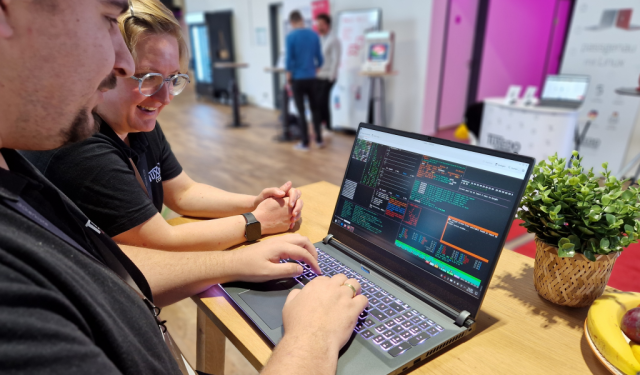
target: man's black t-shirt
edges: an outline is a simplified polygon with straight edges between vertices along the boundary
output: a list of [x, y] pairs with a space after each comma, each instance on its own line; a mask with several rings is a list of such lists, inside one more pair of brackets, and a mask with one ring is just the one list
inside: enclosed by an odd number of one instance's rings
[[[96, 120], [100, 125], [100, 132], [87, 140], [58, 149], [49, 151], [20, 151], [39, 171], [65, 194], [93, 221], [112, 238], [145, 222], [162, 210], [164, 196], [162, 182], [176, 177], [183, 171], [157, 122], [153, 131], [146, 133], [132, 133], [128, 135], [130, 146], [124, 143], [108, 124], [96, 115]], [[149, 198], [137, 180], [129, 159], [133, 160], [152, 199]]]
[[[85, 215], [23, 158], [13, 150], [1, 149], [10, 171], [0, 168], [0, 368], [6, 374], [181, 374], [164, 342], [153, 316], [140, 297], [103, 263], [94, 243], [86, 236], [84, 227], [89, 223]], [[84, 248], [93, 258], [89, 257], [10, 207], [5, 200], [17, 201], [19, 197]], [[150, 297], [150, 289], [143, 275], [111, 239], [103, 233], [98, 237], [120, 261], [144, 294]]]

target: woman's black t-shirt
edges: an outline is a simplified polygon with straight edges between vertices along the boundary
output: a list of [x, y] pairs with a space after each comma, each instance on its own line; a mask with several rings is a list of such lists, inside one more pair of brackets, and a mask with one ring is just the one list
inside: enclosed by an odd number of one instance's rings
[[[147, 133], [129, 133], [130, 146], [124, 143], [106, 122], [96, 116], [96, 120], [100, 125], [100, 132], [84, 141], [51, 151], [23, 151], [22, 154], [33, 164], [57, 187], [64, 193], [94, 222], [107, 234], [112, 237], [127, 231], [147, 221], [156, 214], [161, 212], [164, 198], [162, 182], [175, 178], [183, 171], [158, 123], [152, 131]], [[129, 159], [133, 160], [150, 195], [151, 200], [137, 180]]]

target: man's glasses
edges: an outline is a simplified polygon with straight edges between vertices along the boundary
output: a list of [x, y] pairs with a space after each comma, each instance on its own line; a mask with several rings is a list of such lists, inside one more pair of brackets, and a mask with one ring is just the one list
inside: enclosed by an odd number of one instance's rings
[[181, 93], [190, 81], [188, 74], [178, 74], [170, 76], [165, 79], [160, 73], [149, 73], [140, 78], [133, 76], [131, 78], [138, 81], [139, 92], [143, 95], [149, 97], [155, 94], [162, 88], [166, 82], [169, 86], [169, 91], [171, 95], [175, 96]]

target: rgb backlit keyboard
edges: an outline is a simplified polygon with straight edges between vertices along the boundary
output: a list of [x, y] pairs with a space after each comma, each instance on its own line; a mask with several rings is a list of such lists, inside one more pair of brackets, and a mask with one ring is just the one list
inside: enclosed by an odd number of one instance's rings
[[[422, 344], [430, 338], [442, 332], [444, 328], [374, 283], [321, 250], [317, 248], [318, 256], [318, 262], [324, 276], [333, 276], [341, 273], [350, 278], [358, 280], [362, 289], [361, 294], [366, 296], [369, 300], [369, 305], [360, 316], [355, 328], [355, 332], [368, 341], [394, 357], [401, 355], [415, 346]], [[288, 259], [280, 262], [292, 262], [300, 264], [304, 269], [303, 273], [295, 279], [303, 286], [318, 276], [306, 263]]]

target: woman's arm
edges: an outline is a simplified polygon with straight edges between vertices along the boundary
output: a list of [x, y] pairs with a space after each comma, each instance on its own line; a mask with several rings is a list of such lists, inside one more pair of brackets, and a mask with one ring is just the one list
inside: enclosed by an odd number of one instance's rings
[[198, 183], [193, 180], [183, 171], [179, 176], [167, 181], [163, 181], [164, 199], [164, 204], [177, 213], [187, 216], [210, 218], [217, 218], [230, 216], [250, 212], [256, 208], [255, 203], [255, 196], [231, 193], [209, 185]]
[[[168, 224], [160, 214], [155, 214], [152, 218], [137, 226], [113, 237], [116, 242], [127, 245], [172, 251], [189, 251], [222, 250], [246, 241], [245, 234], [246, 221], [242, 215], [236, 215], [219, 219], [196, 222], [175, 226]], [[274, 234], [289, 230], [291, 222], [292, 209], [288, 205], [288, 198], [282, 199], [266, 199], [252, 212], [261, 225], [262, 235]]]
[[173, 179], [163, 182], [164, 202], [168, 207], [177, 213], [187, 216], [207, 218], [218, 218], [241, 214], [254, 211], [265, 200], [269, 198], [283, 198], [288, 197], [288, 207], [283, 207], [283, 209], [293, 208], [290, 229], [299, 218], [303, 203], [300, 199], [301, 194], [299, 190], [292, 188], [291, 181], [278, 188], [267, 188], [256, 196], [232, 193], [212, 186], [195, 182], [183, 171], [180, 175]]

